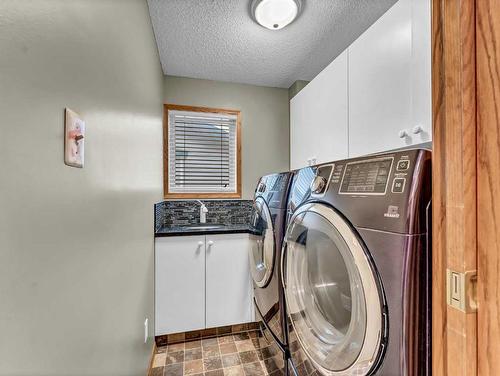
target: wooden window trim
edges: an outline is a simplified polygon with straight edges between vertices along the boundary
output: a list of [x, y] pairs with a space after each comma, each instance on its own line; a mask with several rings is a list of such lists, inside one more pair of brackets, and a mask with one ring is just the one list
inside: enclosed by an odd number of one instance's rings
[[[242, 197], [241, 192], [241, 111], [228, 109], [190, 106], [184, 105], [164, 104], [163, 121], [163, 172], [164, 194], [164, 199], [238, 199]], [[168, 157], [169, 153], [168, 147], [169, 143], [168, 126], [168, 113], [170, 110], [179, 111], [214, 113], [229, 115], [234, 115], [237, 117], [236, 126], [236, 138], [237, 142], [236, 155], [236, 193], [169, 193]]]

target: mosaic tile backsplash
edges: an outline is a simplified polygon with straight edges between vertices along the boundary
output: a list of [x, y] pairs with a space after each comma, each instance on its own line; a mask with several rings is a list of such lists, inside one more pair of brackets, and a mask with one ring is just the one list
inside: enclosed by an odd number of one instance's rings
[[[166, 226], [177, 226], [195, 224], [199, 223], [200, 204], [193, 200], [170, 200], [155, 204], [155, 231]], [[252, 210], [252, 200], [202, 200], [208, 210], [206, 218], [207, 223], [212, 224], [249, 224]]]

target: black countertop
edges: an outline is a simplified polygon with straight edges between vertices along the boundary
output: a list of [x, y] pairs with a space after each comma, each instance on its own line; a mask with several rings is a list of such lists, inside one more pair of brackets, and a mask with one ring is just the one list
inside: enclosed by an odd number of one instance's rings
[[[202, 235], [227, 234], [246, 233], [253, 234], [257, 234], [257, 232], [254, 228], [247, 224], [224, 224], [222, 225], [213, 225], [218, 227], [210, 228], [196, 228], [196, 225], [190, 226], [174, 226], [176, 225], [162, 227], [155, 232], [155, 237], [183, 236]], [[211, 226], [208, 223], [207, 226]]]

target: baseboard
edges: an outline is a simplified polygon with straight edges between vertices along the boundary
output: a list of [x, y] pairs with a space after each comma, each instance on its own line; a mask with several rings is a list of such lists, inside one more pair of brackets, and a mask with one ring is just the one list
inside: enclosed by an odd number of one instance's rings
[[147, 374], [149, 376], [153, 375], [152, 374], [152, 370], [154, 361], [154, 357], [156, 353], [156, 343], [157, 342], [153, 341], [153, 345], [152, 352], [150, 359], [149, 366]]
[[164, 346], [168, 344], [172, 344], [191, 341], [203, 338], [209, 338], [223, 335], [228, 334], [232, 334], [239, 333], [245, 331], [250, 331], [259, 329], [259, 324], [256, 322], [249, 323], [232, 325], [221, 327], [211, 328], [187, 332], [177, 333], [165, 335], [156, 336], [155, 341], [157, 346]]

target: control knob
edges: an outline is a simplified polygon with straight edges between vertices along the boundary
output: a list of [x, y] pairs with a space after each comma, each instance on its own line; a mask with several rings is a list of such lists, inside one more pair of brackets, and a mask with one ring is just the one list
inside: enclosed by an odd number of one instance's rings
[[324, 177], [320, 176], [316, 176], [312, 182], [310, 187], [312, 192], [313, 193], [318, 194], [322, 193], [326, 185], [326, 180]]
[[261, 192], [265, 192], [266, 188], [266, 184], [265, 183], [261, 183], [258, 188], [258, 192], [263, 193]]

